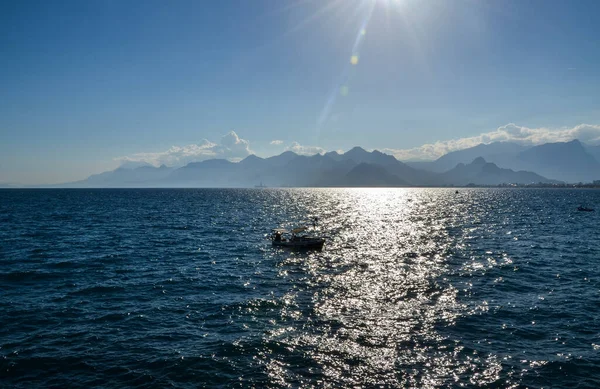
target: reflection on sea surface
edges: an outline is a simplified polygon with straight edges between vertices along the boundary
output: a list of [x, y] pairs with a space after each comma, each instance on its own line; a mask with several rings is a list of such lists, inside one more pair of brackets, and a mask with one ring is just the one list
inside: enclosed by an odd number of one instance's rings
[[[0, 386], [22, 388], [39, 387], [274, 387], [536, 387], [600, 388], [600, 302], [600, 220], [597, 213], [576, 211], [579, 204], [600, 207], [600, 191], [564, 190], [448, 189], [155, 189], [151, 190], [96, 190], [0, 191]], [[318, 215], [320, 233], [330, 236], [322, 251], [293, 251], [272, 247], [267, 237], [273, 227], [293, 227]]]
[[[449, 192], [424, 196], [408, 190], [367, 189], [347, 191], [344, 196], [339, 196], [334, 207], [327, 205], [328, 194], [316, 192], [303, 204], [307, 212], [326, 211], [321, 217], [324, 231], [335, 231], [326, 251], [301, 258], [294, 256], [284, 259], [279, 265], [283, 276], [289, 276], [289, 267], [301, 266], [305, 273], [300, 280], [303, 290], [290, 294], [286, 299], [291, 300], [299, 294], [309, 294], [311, 308], [305, 312], [296, 312], [290, 317], [286, 309], [282, 313], [282, 320], [286, 325], [285, 332], [272, 334], [291, 354], [286, 357], [267, 360], [267, 366], [273, 378], [283, 384], [289, 375], [296, 376], [297, 383], [310, 378], [288, 366], [296, 358], [301, 358], [296, 363], [302, 365], [309, 359], [314, 370], [318, 370], [323, 383], [347, 386], [370, 384], [393, 385], [438, 385], [467, 370], [480, 370], [481, 377], [494, 377], [494, 363], [481, 367], [466, 363], [456, 367], [456, 355], [460, 350], [448, 343], [435, 327], [451, 325], [461, 310], [456, 298], [457, 290], [442, 277], [448, 268], [445, 259], [458, 237], [449, 236], [449, 231], [458, 217], [457, 210], [445, 203], [444, 198]], [[433, 201], [437, 205], [436, 210], [429, 206]], [[309, 375], [315, 371], [304, 370]]]
[[[530, 361], [525, 344], [518, 351], [506, 347], [509, 337], [498, 350], [490, 347], [494, 342], [487, 335], [501, 336], [507, 324], [498, 322], [498, 317], [513, 323], [513, 312], [497, 312], [508, 309], [520, 299], [520, 285], [516, 285], [510, 298], [492, 289], [518, 270], [510, 255], [528, 256], [519, 239], [536, 239], [528, 229], [530, 223], [557, 222], [551, 209], [541, 216], [520, 204], [528, 201], [527, 194], [505, 191], [479, 191], [423, 190], [353, 189], [331, 193], [326, 190], [307, 191], [295, 197], [298, 206], [289, 217], [311, 214], [321, 214], [323, 231], [331, 231], [332, 239], [322, 253], [304, 254], [279, 252], [273, 257], [278, 261], [279, 275], [290, 283], [290, 290], [282, 299], [281, 315], [266, 340], [277, 347], [261, 355], [272, 382], [284, 386], [289, 385], [418, 387], [436, 387], [452, 385], [485, 386], [494, 383], [504, 386], [516, 385], [531, 366], [545, 365], [548, 360]], [[479, 327], [472, 326], [468, 316], [492, 316]], [[474, 290], [473, 283], [485, 282], [490, 290]], [[517, 366], [505, 363], [503, 375], [503, 360], [517, 359]], [[455, 334], [459, 327], [467, 327], [467, 333]], [[536, 341], [525, 336], [524, 343]], [[537, 310], [537, 301], [530, 308]], [[504, 300], [509, 308], [501, 306]]]

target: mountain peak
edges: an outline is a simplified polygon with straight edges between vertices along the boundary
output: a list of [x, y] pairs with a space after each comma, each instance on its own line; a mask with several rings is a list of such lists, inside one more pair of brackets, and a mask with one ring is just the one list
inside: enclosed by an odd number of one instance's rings
[[516, 172], [511, 169], [500, 168], [494, 163], [485, 161], [484, 157], [477, 157], [473, 162], [467, 165], [460, 163], [454, 168], [446, 172], [441, 174], [442, 181], [448, 184], [457, 185], [466, 185], [470, 183], [477, 185], [498, 185], [510, 183], [513, 184], [527, 184], [541, 182], [550, 182], [546, 178], [530, 171], [520, 171]]
[[295, 152], [288, 150], [280, 154], [275, 156], [268, 157], [267, 159], [279, 159], [286, 158], [288, 159], [293, 158], [299, 156]]
[[352, 159], [356, 162], [358, 163], [363, 162], [371, 162], [370, 160], [372, 155], [369, 152], [362, 148], [358, 146], [357, 146], [344, 153], [343, 156], [346, 159]]
[[567, 142], [548, 143], [532, 147], [518, 155], [518, 161], [524, 165], [524, 170], [536, 171], [545, 176], [568, 182], [588, 182], [597, 179], [600, 175], [600, 163], [595, 159], [593, 155], [588, 153], [585, 148], [578, 139]]
[[346, 154], [355, 154], [359, 153], [363, 154], [364, 153], [368, 153], [366, 150], [359, 146], [355, 146], [350, 150], [345, 153]]
[[476, 158], [471, 162], [471, 165], [485, 165], [487, 163], [485, 159], [481, 156]]
[[269, 157], [265, 159], [266, 162], [270, 164], [274, 164], [274, 166], [281, 166], [286, 165], [292, 161], [299, 157], [299, 155], [292, 151], [288, 150], [278, 155]]
[[254, 154], [251, 154], [247, 156], [247, 157], [240, 161], [240, 163], [245, 164], [250, 163], [254, 163], [259, 162], [264, 160], [263, 158], [259, 157]]

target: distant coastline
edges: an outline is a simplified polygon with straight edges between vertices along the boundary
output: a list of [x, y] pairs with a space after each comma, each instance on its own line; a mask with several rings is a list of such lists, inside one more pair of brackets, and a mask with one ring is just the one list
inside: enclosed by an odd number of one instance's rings
[[421, 189], [492, 189], [496, 188], [509, 189], [525, 189], [529, 188], [550, 189], [600, 189], [600, 183], [559, 184], [549, 184], [539, 183], [537, 184], [511, 184], [489, 185], [439, 186], [376, 186], [372, 187], [362, 186], [348, 186], [346, 187], [338, 186], [266, 186], [262, 187], [258, 186], [218, 186], [212, 187], [208, 186], [198, 187], [191, 186], [187, 187], [169, 187], [165, 186], [147, 187], [135, 187], [131, 186], [115, 187], [84, 187], [52, 186], [20, 186], [0, 187], [0, 191], [25, 190], [142, 190], [165, 189], [171, 190], [188, 189], [292, 189], [353, 189], [351, 188], [364, 189], [396, 189]]
[[600, 146], [591, 146], [575, 140], [528, 147], [506, 142], [495, 142], [448, 153], [434, 161], [424, 162], [403, 162], [390, 155], [377, 150], [369, 151], [357, 146], [344, 153], [333, 151], [322, 154], [302, 155], [289, 151], [267, 158], [262, 158], [252, 154], [236, 163], [225, 159], [210, 159], [199, 162], [192, 162], [180, 167], [126, 164], [114, 170], [92, 175], [83, 180], [49, 185], [22, 185], [6, 182], [0, 184], [0, 188], [220, 188], [228, 187], [245, 188], [324, 187], [510, 187], [577, 188], [596, 188], [600, 186]]

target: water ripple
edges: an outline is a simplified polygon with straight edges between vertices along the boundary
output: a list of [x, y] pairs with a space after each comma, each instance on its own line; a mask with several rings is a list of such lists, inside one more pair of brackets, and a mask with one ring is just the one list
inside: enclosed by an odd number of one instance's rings
[[[414, 388], [459, 387], [557, 387], [597, 388], [600, 384], [600, 322], [597, 317], [600, 285], [600, 232], [598, 215], [574, 211], [579, 203], [600, 206], [600, 192], [579, 190], [532, 190], [356, 189], [182, 190], [0, 190], [0, 382], [10, 387], [180, 387], [391, 387]], [[321, 229], [329, 238], [322, 252], [295, 252], [271, 248], [264, 235], [273, 227], [287, 227], [319, 215]]]

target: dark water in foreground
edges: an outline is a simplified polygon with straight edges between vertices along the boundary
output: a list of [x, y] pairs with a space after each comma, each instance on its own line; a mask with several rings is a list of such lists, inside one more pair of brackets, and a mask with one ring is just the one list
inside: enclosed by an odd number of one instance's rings
[[[578, 204], [600, 208], [600, 190], [483, 190], [406, 189], [258, 190], [0, 190], [0, 387], [104, 387], [108, 388], [287, 387], [545, 387], [600, 388], [600, 212], [576, 212]], [[317, 214], [330, 239], [322, 252], [298, 253], [273, 249], [263, 236], [272, 228], [306, 219]]]

